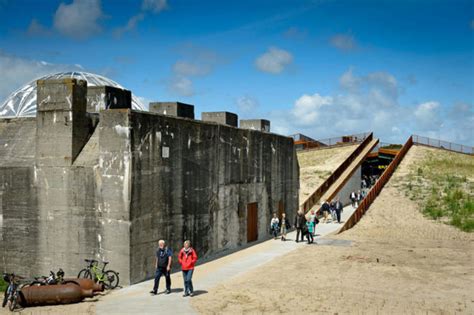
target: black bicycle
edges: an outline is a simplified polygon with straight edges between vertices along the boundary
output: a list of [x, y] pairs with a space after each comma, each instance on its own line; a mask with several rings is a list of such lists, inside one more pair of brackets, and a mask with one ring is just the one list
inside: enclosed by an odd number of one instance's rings
[[5, 273], [3, 274], [3, 278], [6, 282], [10, 283], [9, 284], [5, 293], [2, 305], [2, 307], [5, 307], [8, 303], [10, 311], [14, 311], [16, 308], [19, 302], [19, 297], [21, 294], [20, 290], [21, 290], [22, 286], [21, 280], [25, 278], [19, 276], [12, 273], [11, 274]]
[[80, 278], [85, 278], [92, 279], [96, 282], [103, 283], [106, 289], [113, 289], [117, 287], [119, 283], [119, 279], [118, 272], [112, 271], [114, 270], [109, 270], [105, 271], [105, 267], [110, 262], [102, 261], [102, 268], [98, 267], [99, 263], [97, 260], [93, 260], [85, 259], [88, 264], [88, 266], [80, 271], [77, 277]]

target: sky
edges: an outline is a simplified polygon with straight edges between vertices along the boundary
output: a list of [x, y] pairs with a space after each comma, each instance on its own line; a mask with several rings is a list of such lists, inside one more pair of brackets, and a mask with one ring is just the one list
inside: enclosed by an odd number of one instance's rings
[[0, 103], [15, 89], [47, 73], [65, 71], [86, 71], [108, 77], [130, 90], [146, 104], [151, 101], [179, 101], [195, 105], [196, 118], [204, 111], [230, 111], [238, 114], [240, 118], [262, 118], [270, 120], [272, 132], [286, 135], [301, 133], [319, 139], [342, 135], [372, 131], [384, 142], [404, 143], [409, 135], [415, 134], [474, 146], [474, 2], [457, 0], [444, 1], [372, 0], [349, 1], [325, 0], [259, 0], [245, 1], [141, 0], [132, 1], [118, 0], [0, 0]]

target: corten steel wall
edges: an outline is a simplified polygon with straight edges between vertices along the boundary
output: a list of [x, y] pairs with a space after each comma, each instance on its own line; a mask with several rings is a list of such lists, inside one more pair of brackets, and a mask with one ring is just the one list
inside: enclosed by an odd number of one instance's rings
[[268, 225], [273, 211], [278, 212], [278, 201], [283, 201], [287, 214], [293, 216], [298, 206], [299, 171], [292, 139], [272, 134], [240, 129], [222, 125], [147, 113], [131, 112], [132, 146], [132, 183], [131, 222], [131, 281], [136, 282], [151, 277], [153, 273], [154, 252], [159, 239], [166, 239], [175, 253], [182, 245], [183, 240], [190, 239], [201, 257], [212, 255], [228, 249], [234, 249], [247, 243], [247, 203], [258, 202], [258, 239], [268, 239]]

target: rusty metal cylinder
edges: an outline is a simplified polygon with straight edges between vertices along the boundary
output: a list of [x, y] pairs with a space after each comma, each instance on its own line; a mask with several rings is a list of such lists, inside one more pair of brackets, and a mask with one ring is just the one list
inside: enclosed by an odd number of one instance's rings
[[79, 278], [67, 278], [63, 281], [70, 282], [74, 282], [78, 284], [83, 290], [93, 290], [93, 292], [103, 292], [104, 290], [104, 284], [102, 283], [97, 283], [92, 280], [93, 279]]
[[36, 286], [29, 286], [21, 289], [21, 304], [25, 306], [41, 305], [45, 305], [66, 304], [80, 302], [85, 298], [94, 296], [92, 289], [86, 290], [82, 289], [79, 285], [73, 283], [67, 284], [52, 285]]

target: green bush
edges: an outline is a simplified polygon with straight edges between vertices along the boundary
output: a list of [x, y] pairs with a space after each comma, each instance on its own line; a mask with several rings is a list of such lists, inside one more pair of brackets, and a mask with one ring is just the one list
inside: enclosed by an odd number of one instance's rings
[[8, 283], [4, 281], [3, 277], [1, 278], [0, 279], [0, 292], [4, 292], [7, 288], [8, 287]]

